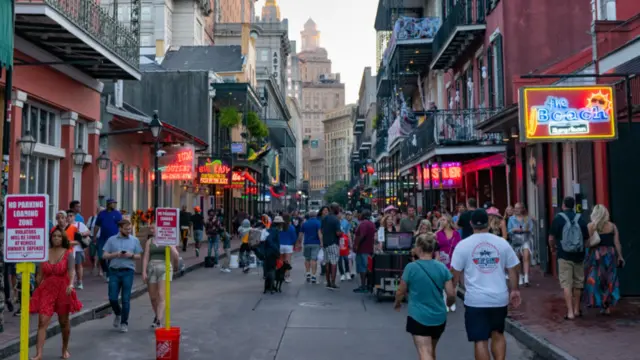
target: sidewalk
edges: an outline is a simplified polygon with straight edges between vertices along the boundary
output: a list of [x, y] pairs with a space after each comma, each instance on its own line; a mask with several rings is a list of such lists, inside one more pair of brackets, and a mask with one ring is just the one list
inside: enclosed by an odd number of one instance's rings
[[507, 331], [542, 357], [548, 359], [630, 360], [640, 358], [640, 325], [640, 298], [623, 298], [609, 317], [600, 315], [598, 309], [585, 309], [583, 317], [572, 321], [563, 320], [567, 310], [557, 279], [535, 272], [531, 278], [531, 288], [521, 288], [522, 303], [521, 308], [510, 310]]
[[[72, 327], [84, 322], [104, 317], [112, 312], [108, 302], [107, 285], [104, 279], [92, 275], [90, 269], [85, 268], [83, 290], [77, 290], [78, 296], [83, 304], [83, 309], [78, 313], [71, 316]], [[4, 332], [0, 334], [0, 359], [5, 358], [19, 352], [20, 316], [13, 316], [5, 307], [4, 320]], [[186, 253], [179, 250], [180, 255], [183, 259], [186, 267], [184, 274], [202, 267], [204, 263], [204, 258], [207, 254], [207, 247], [206, 242], [201, 247], [200, 257], [196, 257], [193, 245], [191, 243]], [[133, 299], [142, 295], [146, 294], [146, 287], [143, 283], [141, 275], [136, 273], [131, 298]], [[37, 327], [37, 315], [30, 315], [30, 345], [35, 344], [35, 338]], [[55, 315], [47, 333], [47, 338], [60, 333], [60, 328]], [[231, 252], [237, 251], [240, 246], [240, 239], [231, 241]], [[178, 278], [182, 275], [175, 274], [174, 279]]]

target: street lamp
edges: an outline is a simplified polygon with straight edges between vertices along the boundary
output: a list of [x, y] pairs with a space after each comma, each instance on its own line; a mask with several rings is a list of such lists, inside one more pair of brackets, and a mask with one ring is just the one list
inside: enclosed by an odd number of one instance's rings
[[98, 164], [100, 169], [103, 170], [107, 170], [109, 167], [110, 163], [110, 159], [107, 154], [106, 151], [103, 150], [101, 154], [97, 159]]
[[79, 146], [78, 147], [72, 154], [73, 159], [76, 166], [82, 166], [84, 165], [87, 154], [82, 148], [83, 147]]
[[17, 141], [17, 143], [20, 147], [21, 151], [22, 154], [28, 157], [32, 155], [34, 151], [36, 143], [37, 143], [36, 139], [30, 134], [30, 131], [26, 131], [22, 138]]
[[160, 146], [159, 137], [163, 126], [159, 119], [158, 113], [155, 109], [152, 120], [149, 125], [150, 130], [154, 139], [154, 200], [154, 208], [158, 208], [159, 196], [159, 191], [161, 175], [158, 162], [159, 160], [159, 154]]

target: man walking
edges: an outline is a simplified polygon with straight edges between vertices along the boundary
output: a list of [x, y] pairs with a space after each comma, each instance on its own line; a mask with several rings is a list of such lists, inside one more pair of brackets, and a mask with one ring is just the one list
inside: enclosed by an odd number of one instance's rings
[[323, 218], [321, 224], [322, 240], [324, 252], [324, 258], [326, 265], [326, 285], [327, 289], [334, 290], [339, 289], [335, 282], [337, 273], [337, 266], [339, 258], [339, 239], [342, 234], [340, 221], [337, 216], [340, 212], [340, 206], [336, 203], [331, 203], [329, 214]]
[[573, 197], [566, 197], [563, 201], [562, 212], [558, 213], [552, 221], [549, 238], [549, 244], [552, 252], [557, 254], [558, 264], [558, 276], [561, 288], [563, 289], [564, 297], [567, 308], [567, 313], [564, 318], [571, 321], [576, 317], [581, 316], [580, 305], [582, 290], [584, 287], [584, 241], [589, 238], [588, 228], [586, 222], [582, 219], [580, 214], [576, 214], [574, 210], [575, 200]]
[[[124, 333], [128, 331], [128, 321], [130, 310], [130, 302], [135, 270], [135, 261], [141, 258], [142, 249], [139, 240], [135, 237], [131, 235], [132, 226], [130, 220], [122, 220], [118, 223], [119, 229], [119, 233], [109, 238], [104, 247], [104, 258], [110, 261], [110, 273], [108, 291], [108, 295], [111, 306], [115, 315], [114, 319], [113, 326]], [[121, 307], [118, 300], [121, 295], [122, 306]]]
[[98, 237], [97, 246], [97, 253], [103, 273], [108, 283], [109, 275], [109, 267], [108, 260], [103, 257], [103, 249], [108, 239], [117, 234], [119, 229], [118, 225], [121, 220], [122, 222], [122, 215], [116, 208], [118, 203], [113, 199], [108, 199], [106, 203], [107, 204], [107, 208], [98, 214], [93, 233], [94, 238]]
[[407, 209], [407, 217], [402, 218], [400, 222], [400, 232], [409, 232], [413, 233], [417, 228], [419, 220], [416, 215], [416, 209], [410, 204]]
[[317, 279], [316, 275], [317, 269], [317, 260], [319, 251], [323, 244], [322, 240], [321, 225], [320, 221], [317, 217], [317, 211], [312, 211], [309, 215], [309, 219], [304, 222], [301, 227], [301, 231], [299, 235], [299, 241], [302, 240], [304, 245], [303, 252], [305, 260], [305, 273], [306, 281], [316, 285]]
[[[465, 299], [465, 324], [468, 340], [474, 343], [475, 360], [491, 360], [491, 356], [496, 360], [504, 360], [506, 355], [506, 340], [504, 336], [505, 323], [509, 301], [515, 307], [519, 306], [521, 301], [518, 286], [517, 267], [519, 263], [518, 257], [509, 244], [502, 238], [489, 233], [488, 224], [488, 215], [484, 209], [476, 209], [471, 213], [470, 221], [474, 234], [458, 244], [453, 255], [451, 266], [454, 276], [454, 284], [458, 284], [461, 274], [464, 273], [464, 283], [466, 288]], [[505, 274], [508, 270], [509, 276], [509, 289], [505, 281]], [[491, 340], [491, 354], [489, 351], [489, 340]]]
[[369, 257], [373, 255], [375, 234], [376, 234], [376, 228], [373, 222], [370, 222], [371, 212], [365, 208], [362, 212], [359, 224], [355, 231], [354, 248], [356, 255], [356, 270], [360, 277], [360, 287], [355, 289], [354, 292], [359, 293], [367, 293], [370, 284], [367, 283], [367, 270]]
[[476, 210], [477, 206], [477, 202], [475, 198], [469, 198], [467, 202], [467, 210], [461, 214], [458, 220], [457, 225], [461, 232], [461, 238], [464, 239], [470, 236], [474, 233], [474, 229], [471, 225], [471, 217], [472, 213]]
[[187, 206], [183, 205], [180, 212], [179, 217], [180, 227], [181, 233], [182, 249], [183, 253], [187, 251], [188, 239], [191, 227], [191, 213], [187, 211]]

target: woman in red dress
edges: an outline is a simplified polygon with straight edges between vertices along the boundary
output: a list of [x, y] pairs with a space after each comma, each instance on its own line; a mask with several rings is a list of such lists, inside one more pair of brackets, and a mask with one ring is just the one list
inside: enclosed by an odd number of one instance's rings
[[69, 318], [70, 314], [78, 311], [82, 308], [82, 304], [78, 299], [73, 286], [75, 261], [70, 243], [64, 231], [57, 227], [50, 233], [49, 246], [49, 256], [48, 261], [40, 264], [36, 280], [38, 285], [30, 302], [30, 313], [39, 313], [36, 354], [31, 360], [41, 360], [47, 330], [54, 312], [57, 313], [62, 332], [62, 359], [70, 359], [68, 348], [70, 333], [70, 323]]

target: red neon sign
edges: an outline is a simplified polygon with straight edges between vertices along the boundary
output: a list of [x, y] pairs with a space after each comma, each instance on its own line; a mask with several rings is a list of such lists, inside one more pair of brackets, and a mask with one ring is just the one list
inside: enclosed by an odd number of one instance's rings
[[231, 167], [219, 160], [215, 160], [207, 159], [203, 165], [198, 166], [199, 182], [200, 184], [215, 185], [228, 185], [230, 182], [230, 177]]
[[[442, 164], [442, 187], [449, 189], [458, 188], [462, 187], [462, 170], [460, 162], [446, 162]], [[422, 176], [423, 182], [426, 188], [430, 188], [430, 181], [434, 189], [440, 188], [441, 185], [440, 180], [440, 169], [437, 164], [431, 164], [431, 173], [430, 175], [428, 166], [424, 167]]]
[[194, 149], [188, 149], [175, 154], [175, 161], [166, 166], [162, 170], [162, 177], [161, 177], [163, 181], [180, 180], [193, 180], [193, 167]]

